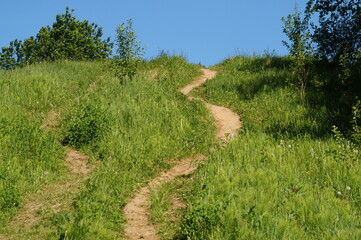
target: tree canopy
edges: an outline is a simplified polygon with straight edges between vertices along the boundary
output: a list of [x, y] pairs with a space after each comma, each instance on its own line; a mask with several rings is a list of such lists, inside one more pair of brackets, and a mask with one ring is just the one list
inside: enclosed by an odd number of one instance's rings
[[357, 58], [360, 58], [361, 44], [361, 0], [315, 0], [314, 3], [313, 11], [318, 14], [318, 24], [314, 24], [314, 32], [313, 39], [317, 46], [317, 53], [323, 58], [331, 61], [335, 60], [338, 61], [342, 55], [347, 55], [348, 58], [353, 61]]
[[36, 35], [22, 41], [18, 40], [11, 41], [8, 47], [3, 47], [0, 53], [0, 69], [12, 69], [17, 66], [22, 66], [34, 63], [38, 63], [46, 61], [53, 61], [62, 59], [77, 60], [95, 60], [107, 58], [111, 53], [112, 44], [109, 38], [106, 40], [101, 40], [103, 33], [101, 27], [94, 23], [90, 23], [86, 20], [82, 21], [77, 20], [72, 14], [74, 10], [67, 8], [65, 14], [60, 14], [56, 16], [56, 21], [52, 26], [42, 27]]

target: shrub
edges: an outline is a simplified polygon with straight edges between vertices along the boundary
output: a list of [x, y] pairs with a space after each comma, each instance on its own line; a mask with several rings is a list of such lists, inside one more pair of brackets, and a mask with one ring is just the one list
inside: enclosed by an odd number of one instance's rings
[[139, 64], [142, 58], [144, 49], [140, 46], [140, 42], [136, 40], [135, 30], [133, 30], [132, 19], [127, 20], [127, 25], [123, 23], [118, 26], [116, 30], [117, 36], [116, 42], [117, 48], [117, 54], [110, 63], [110, 68], [123, 83], [126, 78], [132, 79], [135, 74], [137, 70]]
[[181, 239], [203, 239], [206, 234], [216, 226], [219, 221], [219, 213], [221, 209], [220, 206], [210, 205], [200, 205], [190, 209], [184, 217], [182, 223], [181, 229], [182, 229], [181, 235]]
[[75, 148], [79, 148], [85, 145], [93, 143], [100, 139], [107, 131], [110, 125], [110, 116], [108, 112], [93, 103], [82, 103], [73, 106], [65, 115], [62, 121], [62, 127], [63, 137], [62, 144], [68, 144], [75, 147]]

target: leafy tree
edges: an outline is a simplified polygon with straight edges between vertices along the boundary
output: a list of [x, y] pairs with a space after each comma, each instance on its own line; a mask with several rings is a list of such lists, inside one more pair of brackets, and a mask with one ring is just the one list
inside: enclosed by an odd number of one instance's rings
[[[293, 77], [294, 81], [300, 90], [302, 96], [303, 81], [307, 84], [307, 80], [312, 78], [312, 82], [318, 87], [317, 91], [323, 91], [321, 96], [325, 97], [322, 102], [327, 104], [329, 109], [333, 112], [345, 129], [351, 126], [358, 135], [360, 131], [359, 124], [359, 109], [357, 117], [354, 116], [355, 108], [351, 109], [348, 107], [354, 105], [357, 109], [361, 108], [359, 102], [354, 103], [355, 97], [359, 99], [361, 90], [361, 0], [309, 0], [304, 13], [304, 18], [301, 18], [301, 14], [297, 11], [283, 20], [285, 24], [283, 31], [288, 37], [290, 41], [284, 43], [289, 49], [292, 61]], [[352, 117], [351, 125], [344, 124]], [[317, 22], [310, 22], [313, 15]]]
[[16, 55], [16, 46], [18, 46], [18, 44], [17, 43], [15, 47], [15, 41], [11, 41], [9, 47], [4, 47], [3, 46], [2, 51], [0, 54], [0, 69], [4, 69], [8, 70], [13, 68], [17, 63], [16, 59], [15, 59], [14, 55]]
[[318, 24], [313, 26], [315, 31], [313, 38], [317, 46], [317, 52], [321, 58], [339, 62], [341, 56], [347, 57], [352, 62], [360, 58], [361, 46], [361, 0], [316, 0], [313, 7], [313, 11], [319, 14]]
[[28, 64], [37, 63], [45, 61], [53, 61], [61, 59], [78, 60], [94, 60], [107, 58], [111, 53], [112, 44], [109, 38], [106, 40], [101, 40], [102, 34], [102, 28], [93, 23], [91, 25], [87, 20], [83, 21], [76, 20], [76, 19], [72, 14], [73, 10], [66, 8], [66, 13], [57, 15], [56, 18], [56, 22], [51, 26], [44, 27], [40, 29], [36, 37], [31, 37], [22, 41], [17, 40], [10, 42], [10, 47], [3, 47], [0, 56], [0, 69], [11, 69], [17, 66], [23, 66]]
[[287, 18], [282, 18], [283, 23], [284, 21], [283, 31], [286, 35], [289, 38], [290, 42], [283, 41], [283, 44], [288, 48], [290, 52], [290, 56], [292, 64], [293, 83], [299, 91], [302, 102], [305, 100], [306, 88], [309, 76], [310, 68], [312, 57], [311, 35], [309, 27], [310, 27], [310, 20], [312, 12], [311, 7], [312, 2], [309, 2], [306, 9], [304, 13], [304, 17], [302, 18], [301, 14], [298, 10], [296, 5], [294, 14], [287, 15]]
[[135, 75], [138, 66], [142, 59], [143, 54], [145, 49], [140, 46], [140, 41], [138, 41], [133, 27], [132, 19], [127, 20], [127, 26], [124, 22], [118, 26], [116, 30], [117, 36], [116, 43], [117, 47], [117, 51], [116, 51], [118, 55], [114, 56], [111, 66], [117, 77], [123, 82], [127, 78], [131, 79]]

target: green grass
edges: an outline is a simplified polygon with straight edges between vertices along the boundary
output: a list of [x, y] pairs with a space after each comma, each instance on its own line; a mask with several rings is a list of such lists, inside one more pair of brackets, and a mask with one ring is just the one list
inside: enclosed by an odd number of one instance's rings
[[150, 201], [150, 218], [155, 227], [160, 239], [167, 240], [177, 239], [179, 236], [182, 217], [184, 216], [186, 207], [186, 203], [184, 200], [185, 195], [191, 183], [191, 175], [189, 176], [183, 176], [177, 177], [174, 181], [161, 184], [158, 188], [151, 190]]
[[[60, 143], [69, 144], [90, 156], [91, 160], [98, 166], [76, 195], [71, 209], [55, 213], [39, 214], [44, 217], [29, 233], [25, 231], [21, 237], [55, 239], [118, 239], [122, 236], [124, 219], [122, 209], [127, 201], [137, 189], [160, 171], [170, 167], [167, 159], [178, 159], [206, 152], [213, 143], [213, 128], [211, 116], [199, 101], [190, 101], [177, 90], [200, 75], [199, 67], [187, 63], [185, 59], [177, 57], [162, 56], [156, 59], [143, 63], [133, 80], [120, 84], [119, 80], [104, 70], [102, 63], [62, 62], [37, 65], [9, 72], [1, 71], [0, 76], [1, 92], [1, 114], [7, 111], [1, 118], [0, 133], [10, 137], [0, 139], [1, 146], [7, 146], [0, 151], [0, 171], [6, 171], [10, 175], [1, 181], [0, 188], [18, 193], [18, 204], [11, 207], [11, 210], [1, 207], [3, 223], [8, 222], [22, 204], [23, 196], [42, 188], [47, 184], [61, 182], [67, 172], [64, 163], [64, 150]], [[60, 113], [60, 127], [50, 131], [40, 128], [48, 113], [53, 110]], [[21, 149], [12, 154], [13, 143], [22, 144], [35, 157], [19, 156], [25, 152]], [[12, 168], [7, 168], [7, 158], [13, 154], [20, 159]], [[26, 136], [23, 132], [27, 123], [34, 130]], [[4, 228], [3, 231], [10, 233], [15, 231]], [[20, 166], [26, 160], [30, 165]], [[4, 196], [12, 196], [7, 192], [2, 192]], [[39, 165], [39, 158], [46, 163]], [[17, 136], [27, 138], [18, 140]], [[7, 200], [11, 205], [13, 200]]]
[[[94, 144], [86, 147], [85, 151], [97, 158], [102, 159], [102, 163], [84, 187], [75, 201], [75, 211], [66, 219], [61, 227], [64, 239], [81, 239], [102, 238], [109, 239], [118, 238], [121, 231], [123, 218], [121, 210], [133, 192], [162, 169], [168, 167], [167, 159], [176, 159], [207, 151], [209, 146], [212, 142], [213, 130], [209, 114], [200, 102], [194, 101], [190, 102], [182, 94], [178, 92], [178, 88], [193, 80], [199, 73], [196, 67], [189, 64], [183, 59], [178, 57], [162, 57], [147, 63], [143, 66], [142, 70], [132, 81], [120, 86], [118, 80], [113, 78], [100, 81], [92, 94], [86, 97], [89, 104], [97, 103], [100, 108], [106, 108], [111, 116], [111, 122], [108, 134]], [[154, 71], [158, 74], [151, 79], [148, 73]]]
[[[181, 57], [160, 56], [156, 59], [143, 63], [134, 79], [122, 84], [99, 63], [65, 62], [45, 63], [11, 71], [0, 71], [0, 214], [1, 232], [10, 234], [15, 231], [6, 225], [22, 206], [24, 197], [68, 180], [64, 160], [65, 152], [61, 143], [70, 145], [89, 155], [97, 167], [75, 195], [72, 206], [60, 212], [45, 209], [38, 213], [41, 219], [32, 229], [23, 231], [17, 238], [44, 239], [118, 239], [122, 237], [124, 220], [122, 209], [134, 192], [162, 170], [170, 167], [169, 159], [178, 159], [208, 152], [214, 145], [214, 127], [209, 113], [199, 101], [190, 101], [177, 90], [199, 76], [198, 66], [190, 65]], [[330, 130], [338, 113], [330, 111], [322, 93], [309, 91], [307, 99], [320, 100], [302, 105], [297, 92], [287, 83], [290, 76], [287, 60], [282, 58], [236, 57], [214, 67], [219, 71], [217, 76], [195, 92], [207, 101], [228, 107], [239, 113], [244, 123], [240, 136], [223, 148], [211, 153], [195, 174], [189, 190], [185, 190], [180, 179], [173, 183], [165, 184], [151, 194], [153, 222], [160, 223], [162, 238], [206, 239], [361, 239], [361, 175], [359, 147], [342, 138], [335, 138]], [[188, 206], [182, 221], [166, 221], [174, 215], [182, 216], [184, 211], [172, 212], [171, 200], [175, 193], [187, 196]], [[60, 127], [48, 129], [42, 127], [50, 111], [59, 112]]]
[[183, 239], [359, 239], [361, 235], [360, 223], [361, 193], [361, 173], [359, 147], [343, 139], [336, 140], [330, 131], [332, 123], [332, 113], [328, 112], [326, 106], [320, 106], [316, 109], [312, 109], [309, 104], [302, 105], [297, 92], [287, 85], [289, 74], [286, 60], [281, 58], [258, 58], [237, 57], [227, 60], [215, 67], [219, 72], [216, 78], [206, 83], [197, 93], [210, 102], [229, 107], [239, 113], [244, 123], [240, 136], [221, 150], [211, 154], [207, 163], [196, 172], [194, 182], [188, 194], [189, 206], [183, 220], [181, 233]]
[[41, 128], [47, 113], [53, 109], [61, 111], [65, 108], [80, 95], [87, 91], [87, 87], [96, 80], [95, 72], [99, 72], [101, 68], [97, 64], [83, 63], [57, 62], [59, 63], [37, 65], [13, 71], [0, 71], [0, 225], [4, 225], [16, 212], [21, 205], [24, 195], [36, 191], [44, 185], [57, 179], [65, 170], [63, 159], [64, 155], [63, 147], [56, 139], [56, 135]]

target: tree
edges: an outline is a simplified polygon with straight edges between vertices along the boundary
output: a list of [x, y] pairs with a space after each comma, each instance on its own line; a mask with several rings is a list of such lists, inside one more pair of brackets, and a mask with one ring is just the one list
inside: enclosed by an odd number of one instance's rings
[[283, 23], [284, 21], [283, 31], [289, 39], [290, 43], [283, 41], [283, 44], [287, 47], [290, 52], [290, 56], [292, 64], [292, 73], [293, 83], [299, 91], [301, 100], [304, 103], [306, 93], [306, 89], [309, 76], [310, 69], [309, 64], [312, 58], [312, 45], [310, 29], [310, 20], [312, 13], [311, 7], [312, 5], [312, 1], [310, 1], [307, 6], [302, 20], [301, 14], [298, 10], [296, 5], [294, 14], [286, 16], [288, 18], [282, 18]]
[[128, 19], [127, 22], [128, 26], [123, 23], [118, 26], [116, 30], [117, 36], [116, 42], [118, 47], [117, 50], [118, 58], [122, 60], [128, 61], [132, 61], [141, 60], [141, 59], [143, 55], [143, 50], [144, 50], [140, 45], [140, 41], [137, 41], [134, 29], [133, 28], [133, 24], [132, 19]]
[[316, 0], [313, 7], [313, 11], [319, 14], [318, 24], [314, 26], [314, 34], [313, 38], [317, 46], [317, 53], [322, 58], [330, 61], [339, 62], [342, 56], [346, 57], [350, 62], [360, 61], [361, 41], [361, 0]]
[[40, 29], [36, 37], [31, 37], [22, 41], [17, 40], [10, 42], [10, 47], [3, 47], [0, 56], [0, 69], [12, 69], [17, 66], [23, 66], [28, 64], [44, 62], [45, 61], [53, 61], [62, 59], [77, 60], [94, 60], [107, 58], [111, 53], [112, 44], [109, 38], [106, 40], [102, 40], [102, 28], [93, 23], [91, 25], [87, 20], [83, 21], [77, 20], [72, 14], [73, 10], [66, 8], [65, 14], [60, 14], [56, 16], [56, 22], [51, 26], [44, 27]]
[[117, 47], [117, 51], [116, 51], [118, 55], [114, 56], [111, 67], [115, 73], [118, 78], [123, 81], [127, 78], [131, 79], [135, 74], [138, 66], [142, 58], [144, 50], [140, 45], [140, 41], [137, 41], [137, 37], [133, 28], [132, 19], [127, 20], [127, 26], [124, 22], [118, 26], [116, 30], [117, 35], [116, 42]]

